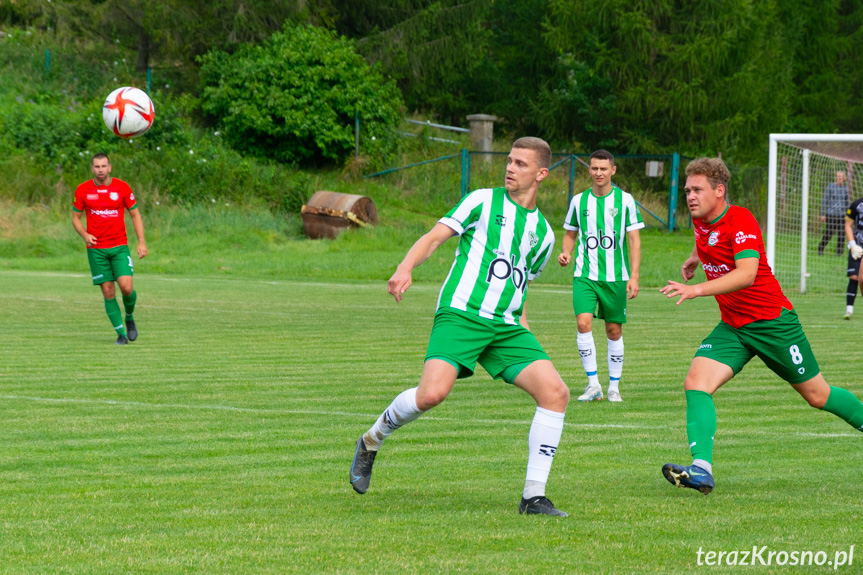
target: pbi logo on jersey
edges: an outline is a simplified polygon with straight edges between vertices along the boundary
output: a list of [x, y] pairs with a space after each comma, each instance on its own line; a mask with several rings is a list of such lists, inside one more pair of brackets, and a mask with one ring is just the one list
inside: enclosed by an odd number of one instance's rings
[[719, 233], [718, 231], [715, 231], [711, 232], [708, 238], [708, 245], [710, 246], [714, 246], [718, 243], [719, 239]]
[[495, 218], [495, 223], [500, 226], [502, 227], [506, 226], [506, 217], [502, 215], [496, 215]]
[[605, 235], [603, 230], [599, 230], [598, 235], [594, 234], [588, 234], [585, 239], [585, 245], [588, 249], [593, 250], [600, 248], [607, 250], [613, 248], [617, 249], [618, 245], [617, 233], [615, 230], [612, 235]]
[[110, 200], [115, 201], [119, 198], [119, 195], [115, 192], [110, 192], [109, 196]]
[[539, 242], [539, 238], [537, 234], [536, 233], [531, 231], [528, 236], [530, 248], [532, 248], [536, 246]]
[[735, 236], [735, 243], [740, 244], [744, 243], [747, 239], [753, 239], [753, 240], [757, 239], [756, 235], [752, 234], [746, 234], [742, 231], [738, 231]]
[[510, 260], [501, 257], [493, 259], [489, 265], [486, 282], [491, 283], [492, 279], [505, 280], [510, 279], [517, 290], [526, 291], [527, 283], [527, 267], [518, 268], [515, 263], [515, 256], [513, 255]]

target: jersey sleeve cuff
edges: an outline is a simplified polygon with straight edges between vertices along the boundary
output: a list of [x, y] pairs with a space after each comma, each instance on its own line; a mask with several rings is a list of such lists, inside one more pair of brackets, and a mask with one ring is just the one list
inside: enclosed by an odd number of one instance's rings
[[637, 230], [645, 227], [645, 226], [644, 222], [638, 222], [636, 223], [626, 227], [626, 232]]
[[753, 250], [744, 250], [734, 255], [734, 261], [741, 259], [750, 258], [760, 258], [760, 254], [757, 250]]
[[579, 228], [575, 226], [570, 225], [565, 223], [563, 226], [564, 229], [568, 231], [578, 231]]
[[454, 230], [459, 236], [464, 233], [464, 229], [461, 223], [456, 220], [446, 217], [444, 217], [439, 220], [439, 222]]
[[82, 213], [85, 211], [77, 208], [78, 207], [73, 206], [73, 211], [80, 213]]

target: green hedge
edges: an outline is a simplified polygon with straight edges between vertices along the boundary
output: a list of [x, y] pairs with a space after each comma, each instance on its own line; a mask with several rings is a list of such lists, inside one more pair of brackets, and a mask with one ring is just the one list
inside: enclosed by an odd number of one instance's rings
[[341, 163], [347, 161], [354, 149], [355, 114], [359, 114], [362, 124], [362, 152], [378, 165], [393, 153], [396, 143], [393, 133], [401, 118], [401, 96], [394, 83], [383, 77], [378, 68], [369, 66], [355, 50], [351, 42], [324, 29], [287, 23], [284, 29], [260, 45], [246, 45], [232, 55], [217, 51], [204, 56], [201, 69], [203, 110], [215, 118], [229, 143], [238, 150], [288, 163]]

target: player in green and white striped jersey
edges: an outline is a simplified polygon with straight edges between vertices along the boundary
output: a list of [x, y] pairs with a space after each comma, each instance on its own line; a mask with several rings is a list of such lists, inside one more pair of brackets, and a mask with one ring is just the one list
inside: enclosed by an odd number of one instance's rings
[[458, 378], [471, 376], [478, 361], [492, 377], [511, 383], [529, 393], [537, 403], [528, 443], [529, 449], [526, 478], [519, 513], [567, 516], [545, 497], [545, 487], [562, 432], [569, 391], [528, 326], [524, 312], [524, 301], [529, 282], [539, 275], [550, 258], [554, 245], [553, 229], [536, 207], [536, 195], [541, 181], [548, 175], [551, 153], [547, 143], [537, 138], [521, 138], [514, 143], [507, 160], [505, 187], [478, 190], [465, 197], [411, 248], [387, 285], [398, 303], [412, 282], [412, 270], [429, 258], [441, 244], [454, 235], [460, 236], [453, 263], [439, 295], [435, 319], [419, 386], [402, 392], [358, 440], [350, 472], [351, 486], [361, 495], [369, 488], [373, 460], [385, 439], [398, 428], [445, 400]]
[[573, 283], [573, 307], [577, 321], [577, 345], [589, 382], [579, 401], [601, 400], [603, 396], [597, 373], [596, 347], [592, 332], [593, 316], [604, 319], [608, 343], [609, 401], [622, 401], [619, 388], [624, 356], [622, 324], [626, 322], [626, 302], [637, 296], [641, 253], [639, 230], [644, 224], [633, 197], [613, 184], [611, 178], [616, 172], [613, 155], [604, 150], [598, 150], [591, 155], [589, 167], [594, 186], [572, 198], [564, 225], [565, 231], [562, 252], [558, 258], [560, 266], [567, 266], [577, 245]]
[[521, 315], [528, 282], [540, 274], [552, 252], [555, 238], [552, 228], [537, 208], [529, 210], [510, 200], [506, 188], [480, 189], [467, 196], [439, 221], [461, 236], [454, 261], [440, 293], [437, 309], [452, 308], [492, 320], [515, 325]]

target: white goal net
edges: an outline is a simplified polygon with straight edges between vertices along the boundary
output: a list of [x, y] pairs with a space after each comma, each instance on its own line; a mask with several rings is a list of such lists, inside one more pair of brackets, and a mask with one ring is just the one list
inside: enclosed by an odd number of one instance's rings
[[768, 182], [768, 221], [765, 239], [767, 258], [785, 293], [844, 293], [847, 285], [847, 242], [844, 229], [844, 211], [837, 217], [839, 204], [844, 201], [844, 209], [863, 192], [855, 183], [857, 178], [863, 178], [863, 134], [771, 134]]

